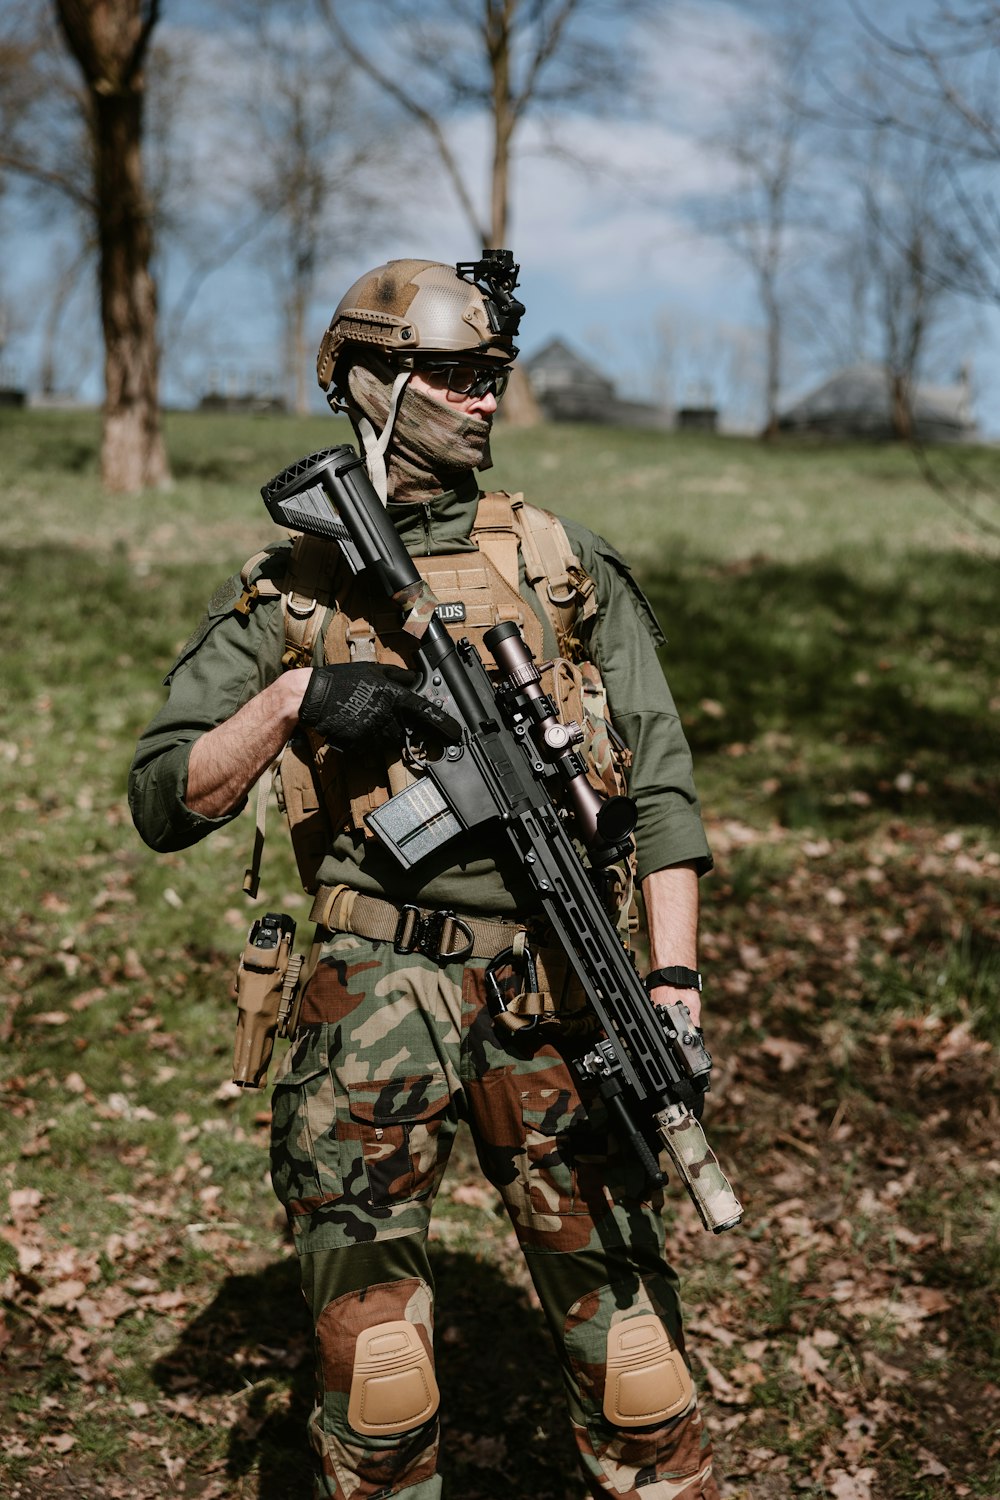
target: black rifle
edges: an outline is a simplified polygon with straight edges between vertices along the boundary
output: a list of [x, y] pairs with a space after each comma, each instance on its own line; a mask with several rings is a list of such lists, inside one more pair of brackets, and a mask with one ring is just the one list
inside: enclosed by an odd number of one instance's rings
[[[423, 777], [366, 817], [374, 831], [405, 868], [461, 832], [491, 824], [497, 838], [507, 840], [581, 983], [604, 1037], [572, 1064], [582, 1079], [591, 1081], [654, 1184], [665, 1180], [656, 1157], [667, 1150], [706, 1227], [719, 1233], [738, 1224], [743, 1211], [706, 1140], [696, 1114], [709, 1084], [711, 1059], [684, 1003], [654, 1007], [599, 894], [603, 869], [629, 853], [636, 809], [628, 797], [602, 799], [591, 786], [575, 745], [581, 737], [578, 726], [562, 724], [539, 682], [539, 671], [516, 626], [505, 622], [484, 637], [502, 677], [496, 690], [470, 640], [454, 642], [435, 611], [437, 602], [410, 558], [354, 449], [344, 445], [317, 453], [285, 469], [261, 490], [268, 512], [280, 525], [337, 542], [354, 575], [367, 569], [398, 606], [418, 644], [422, 692], [461, 723], [462, 740], [420, 760]], [[567, 816], [588, 854], [589, 870], [565, 826]]]

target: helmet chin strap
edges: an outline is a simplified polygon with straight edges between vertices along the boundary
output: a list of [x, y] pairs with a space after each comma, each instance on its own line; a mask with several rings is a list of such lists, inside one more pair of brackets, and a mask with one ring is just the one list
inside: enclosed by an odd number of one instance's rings
[[385, 455], [391, 440], [400, 401], [412, 371], [403, 369], [397, 374], [393, 386], [385, 425], [379, 437], [369, 418], [362, 414], [357, 421], [357, 426], [365, 451], [366, 467], [372, 483], [383, 505], [388, 504], [388, 485]]

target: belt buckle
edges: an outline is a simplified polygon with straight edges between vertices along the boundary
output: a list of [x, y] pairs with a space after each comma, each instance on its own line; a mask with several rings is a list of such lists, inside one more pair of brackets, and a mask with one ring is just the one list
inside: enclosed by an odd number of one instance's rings
[[443, 909], [436, 909], [428, 912], [423, 918], [417, 939], [417, 949], [422, 955], [434, 959], [441, 959], [440, 946], [446, 919], [453, 914]]
[[[427, 913], [423, 921], [417, 944], [418, 950], [424, 955], [436, 961], [454, 962], [466, 958], [471, 954], [474, 944], [473, 934], [469, 926], [450, 909], [437, 909]], [[442, 948], [442, 940], [448, 923], [452, 924], [465, 937], [465, 943], [458, 949], [445, 952]]]
[[[401, 906], [393, 943], [394, 951], [404, 956], [416, 952], [437, 962], [452, 962], [466, 958], [471, 954], [474, 944], [473, 933], [466, 923], [450, 909], [436, 909], [423, 913], [416, 905], [408, 903]], [[442, 941], [448, 922], [465, 937], [465, 945], [453, 951], [442, 952]]]

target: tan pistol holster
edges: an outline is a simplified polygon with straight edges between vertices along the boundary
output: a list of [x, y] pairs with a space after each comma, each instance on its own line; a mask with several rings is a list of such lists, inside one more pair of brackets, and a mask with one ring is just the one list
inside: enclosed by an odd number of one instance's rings
[[302, 962], [302, 957], [291, 953], [295, 932], [295, 922], [281, 914], [270, 914], [252, 924], [239, 964], [234, 985], [234, 997], [238, 1006], [232, 1080], [242, 1087], [261, 1088], [265, 1086], [275, 1035], [287, 1036], [294, 1027], [292, 1020]]

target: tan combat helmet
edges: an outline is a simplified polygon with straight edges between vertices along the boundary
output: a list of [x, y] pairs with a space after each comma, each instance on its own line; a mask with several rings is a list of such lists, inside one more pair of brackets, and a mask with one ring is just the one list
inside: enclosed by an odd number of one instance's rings
[[336, 397], [346, 363], [343, 354], [379, 351], [399, 370], [419, 368], [422, 363], [471, 359], [476, 365], [509, 364], [518, 352], [513, 342], [524, 307], [512, 295], [519, 269], [510, 250], [484, 250], [482, 260], [454, 265], [413, 259], [393, 260], [366, 273], [347, 292], [335, 310], [317, 357], [317, 380], [330, 399]]

